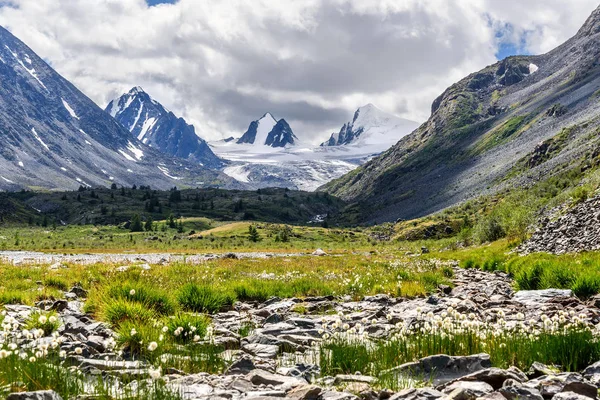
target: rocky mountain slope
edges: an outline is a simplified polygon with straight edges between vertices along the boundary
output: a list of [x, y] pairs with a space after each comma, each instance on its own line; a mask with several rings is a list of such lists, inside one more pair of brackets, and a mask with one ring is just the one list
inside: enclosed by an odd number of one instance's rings
[[183, 118], [178, 117], [152, 98], [140, 87], [136, 87], [109, 103], [105, 111], [109, 113], [134, 136], [143, 143], [168, 155], [186, 159], [193, 162], [212, 168], [222, 167], [223, 163], [212, 151], [206, 142], [197, 135], [193, 126], [188, 124]]
[[222, 173], [187, 163], [183, 160], [165, 156], [144, 144], [124, 129], [108, 114], [55, 71], [23, 43], [6, 30], [0, 27], [0, 73], [3, 83], [0, 88], [0, 190], [39, 189], [73, 189], [81, 186], [110, 186], [113, 182], [125, 185], [142, 184], [165, 189], [175, 186], [194, 186], [216, 185], [228, 187], [244, 186]]
[[365, 145], [386, 143], [390, 146], [397, 143], [400, 139], [408, 134], [418, 127], [418, 123], [394, 116], [379, 109], [372, 104], [368, 104], [357, 109], [352, 120], [344, 124], [338, 133], [333, 133], [329, 139], [321, 144], [321, 146], [339, 146], [353, 144], [361, 144]]
[[535, 252], [546, 252], [558, 254], [600, 250], [600, 197], [596, 197], [586, 200], [568, 210], [558, 217], [552, 216], [543, 217], [539, 222], [539, 226], [530, 238], [519, 247], [519, 252], [525, 254]]
[[257, 146], [284, 147], [294, 145], [297, 139], [288, 123], [284, 119], [276, 120], [269, 112], [264, 115], [258, 120], [251, 122], [248, 129], [237, 142], [237, 144], [252, 144]]
[[510, 57], [470, 75], [449, 88], [433, 102], [431, 118], [389, 150], [358, 169], [327, 185], [322, 189], [354, 203], [355, 214], [364, 222], [374, 222], [422, 216], [474, 197], [512, 187], [527, 185], [560, 170], [596, 157], [599, 138], [596, 129], [600, 107], [598, 100], [600, 85], [600, 9], [596, 9], [573, 39], [544, 55]]

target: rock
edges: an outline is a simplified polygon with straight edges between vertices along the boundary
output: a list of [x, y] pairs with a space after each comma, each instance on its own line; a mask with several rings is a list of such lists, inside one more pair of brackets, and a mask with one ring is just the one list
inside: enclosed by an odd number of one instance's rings
[[83, 359], [80, 364], [80, 368], [86, 368], [92, 367], [99, 370], [104, 371], [109, 371], [128, 370], [133, 371], [142, 369], [146, 365], [139, 361], [112, 361], [92, 359]]
[[512, 300], [525, 305], [532, 307], [555, 300], [557, 298], [568, 298], [573, 297], [573, 292], [569, 289], [545, 289], [543, 290], [527, 290], [517, 291], [513, 296]]
[[77, 297], [82, 298], [86, 298], [87, 296], [87, 291], [83, 289], [80, 285], [76, 285], [72, 287], [69, 292], [75, 294]]
[[401, 391], [389, 398], [389, 400], [432, 400], [445, 397], [444, 393], [438, 391], [434, 389], [428, 388], [409, 388]]
[[569, 382], [563, 387], [562, 392], [573, 392], [586, 397], [594, 399], [596, 398], [598, 393], [598, 389], [596, 386], [586, 382]]
[[534, 362], [527, 373], [527, 375], [529, 379], [533, 379], [544, 375], [551, 375], [557, 372], [556, 370], [544, 364], [538, 362]]
[[580, 394], [578, 394], [574, 392], [561, 392], [556, 395], [551, 399], [554, 400], [590, 400], [590, 398]]
[[352, 394], [344, 392], [330, 391], [323, 391], [321, 394], [321, 400], [354, 400], [358, 399], [358, 397]]
[[277, 358], [279, 352], [279, 348], [277, 345], [273, 345], [254, 343], [250, 343], [242, 345], [241, 350], [242, 350], [250, 354], [260, 358], [264, 358], [273, 359]]
[[496, 390], [502, 387], [505, 381], [509, 379], [512, 379], [518, 382], [522, 382], [528, 379], [515, 371], [508, 370], [504, 370], [494, 367], [481, 370], [468, 375], [463, 376], [448, 384], [442, 385], [437, 388], [442, 390], [448, 385], [458, 381], [467, 381], [484, 382], [492, 386]]
[[341, 374], [336, 376], [334, 381], [334, 385], [339, 385], [343, 383], [356, 382], [361, 383], [365, 383], [370, 385], [376, 382], [377, 379], [373, 377], [364, 375], [353, 375]]
[[494, 391], [494, 388], [490, 385], [484, 382], [479, 382], [459, 381], [451, 384], [442, 390], [443, 393], [448, 394], [452, 398], [458, 400], [469, 400], [481, 397]]
[[245, 356], [232, 363], [224, 374], [229, 375], [245, 375], [252, 371], [256, 369], [256, 367], [253, 361], [250, 357]]
[[267, 324], [273, 324], [281, 322], [285, 321], [284, 320], [284, 319], [281, 315], [277, 313], [272, 313], [274, 314], [270, 314], [265, 320], [264, 323]]
[[432, 380], [435, 385], [439, 385], [473, 373], [491, 367], [490, 355], [482, 354], [467, 356], [459, 356], [437, 355], [424, 358], [416, 362], [407, 363], [388, 371], [407, 376], [419, 377], [425, 380]]
[[262, 370], [257, 369], [250, 372], [245, 378], [257, 386], [262, 385], [284, 386], [290, 389], [296, 387], [307, 384], [307, 383], [304, 379], [293, 377], [289, 377], [273, 374], [269, 372]]
[[421, 253], [424, 254], [428, 254], [430, 252], [428, 248], [423, 246], [422, 248], [421, 246]]
[[595, 386], [600, 386], [600, 360], [584, 369], [582, 373], [583, 376], [593, 384], [597, 385]]
[[54, 301], [50, 307], [49, 306], [49, 310], [60, 312], [64, 311], [64, 310], [68, 309], [69, 306], [68, 301], [60, 299], [55, 301]]
[[521, 386], [505, 386], [498, 390], [506, 399], [511, 400], [544, 400], [540, 393], [537, 389]]
[[63, 400], [61, 396], [57, 393], [51, 390], [44, 391], [26, 392], [16, 393], [12, 393], [7, 396], [5, 400]]
[[312, 385], [304, 385], [295, 388], [288, 392], [286, 398], [293, 400], [318, 400], [322, 390], [320, 387]]
[[319, 248], [313, 252], [312, 255], [317, 256], [325, 256], [328, 254], [325, 251], [320, 248]]

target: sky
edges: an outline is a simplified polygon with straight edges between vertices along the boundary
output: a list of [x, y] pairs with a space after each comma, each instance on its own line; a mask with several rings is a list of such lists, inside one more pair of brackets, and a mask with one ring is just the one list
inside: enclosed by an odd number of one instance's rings
[[135, 86], [141, 86], [157, 101], [195, 125], [198, 134], [209, 141], [241, 135], [252, 121], [269, 111], [277, 118], [285, 118], [301, 141], [321, 142], [349, 120], [357, 108], [369, 103], [401, 117], [422, 122], [429, 117], [432, 101], [450, 85], [469, 74], [512, 54], [539, 54], [549, 51], [573, 35], [599, 4], [594, 0], [218, 0], [0, 0], [0, 23], [23, 41], [100, 106], [104, 108], [109, 101]]

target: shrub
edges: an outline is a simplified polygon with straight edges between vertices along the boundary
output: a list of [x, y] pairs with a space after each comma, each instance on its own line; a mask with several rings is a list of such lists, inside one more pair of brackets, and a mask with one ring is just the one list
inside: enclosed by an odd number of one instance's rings
[[583, 202], [588, 199], [590, 193], [588, 188], [584, 186], [578, 186], [573, 190], [572, 195], [573, 202], [574, 204], [578, 204]]
[[473, 233], [475, 241], [479, 243], [492, 242], [502, 238], [505, 236], [505, 232], [501, 224], [500, 219], [494, 212], [492, 214], [484, 217], [477, 223], [473, 229]]
[[228, 292], [206, 285], [199, 285], [191, 283], [183, 286], [180, 290], [178, 296], [179, 304], [187, 311], [205, 313], [216, 313], [223, 309], [232, 305], [235, 301], [235, 297]]

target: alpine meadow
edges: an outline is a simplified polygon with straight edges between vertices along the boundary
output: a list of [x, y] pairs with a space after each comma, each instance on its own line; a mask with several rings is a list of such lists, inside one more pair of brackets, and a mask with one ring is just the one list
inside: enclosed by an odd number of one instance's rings
[[237, 1], [173, 0], [0, 0], [0, 375], [0, 399], [15, 400], [594, 400], [600, 395], [600, 6], [590, 1], [336, 0]]

